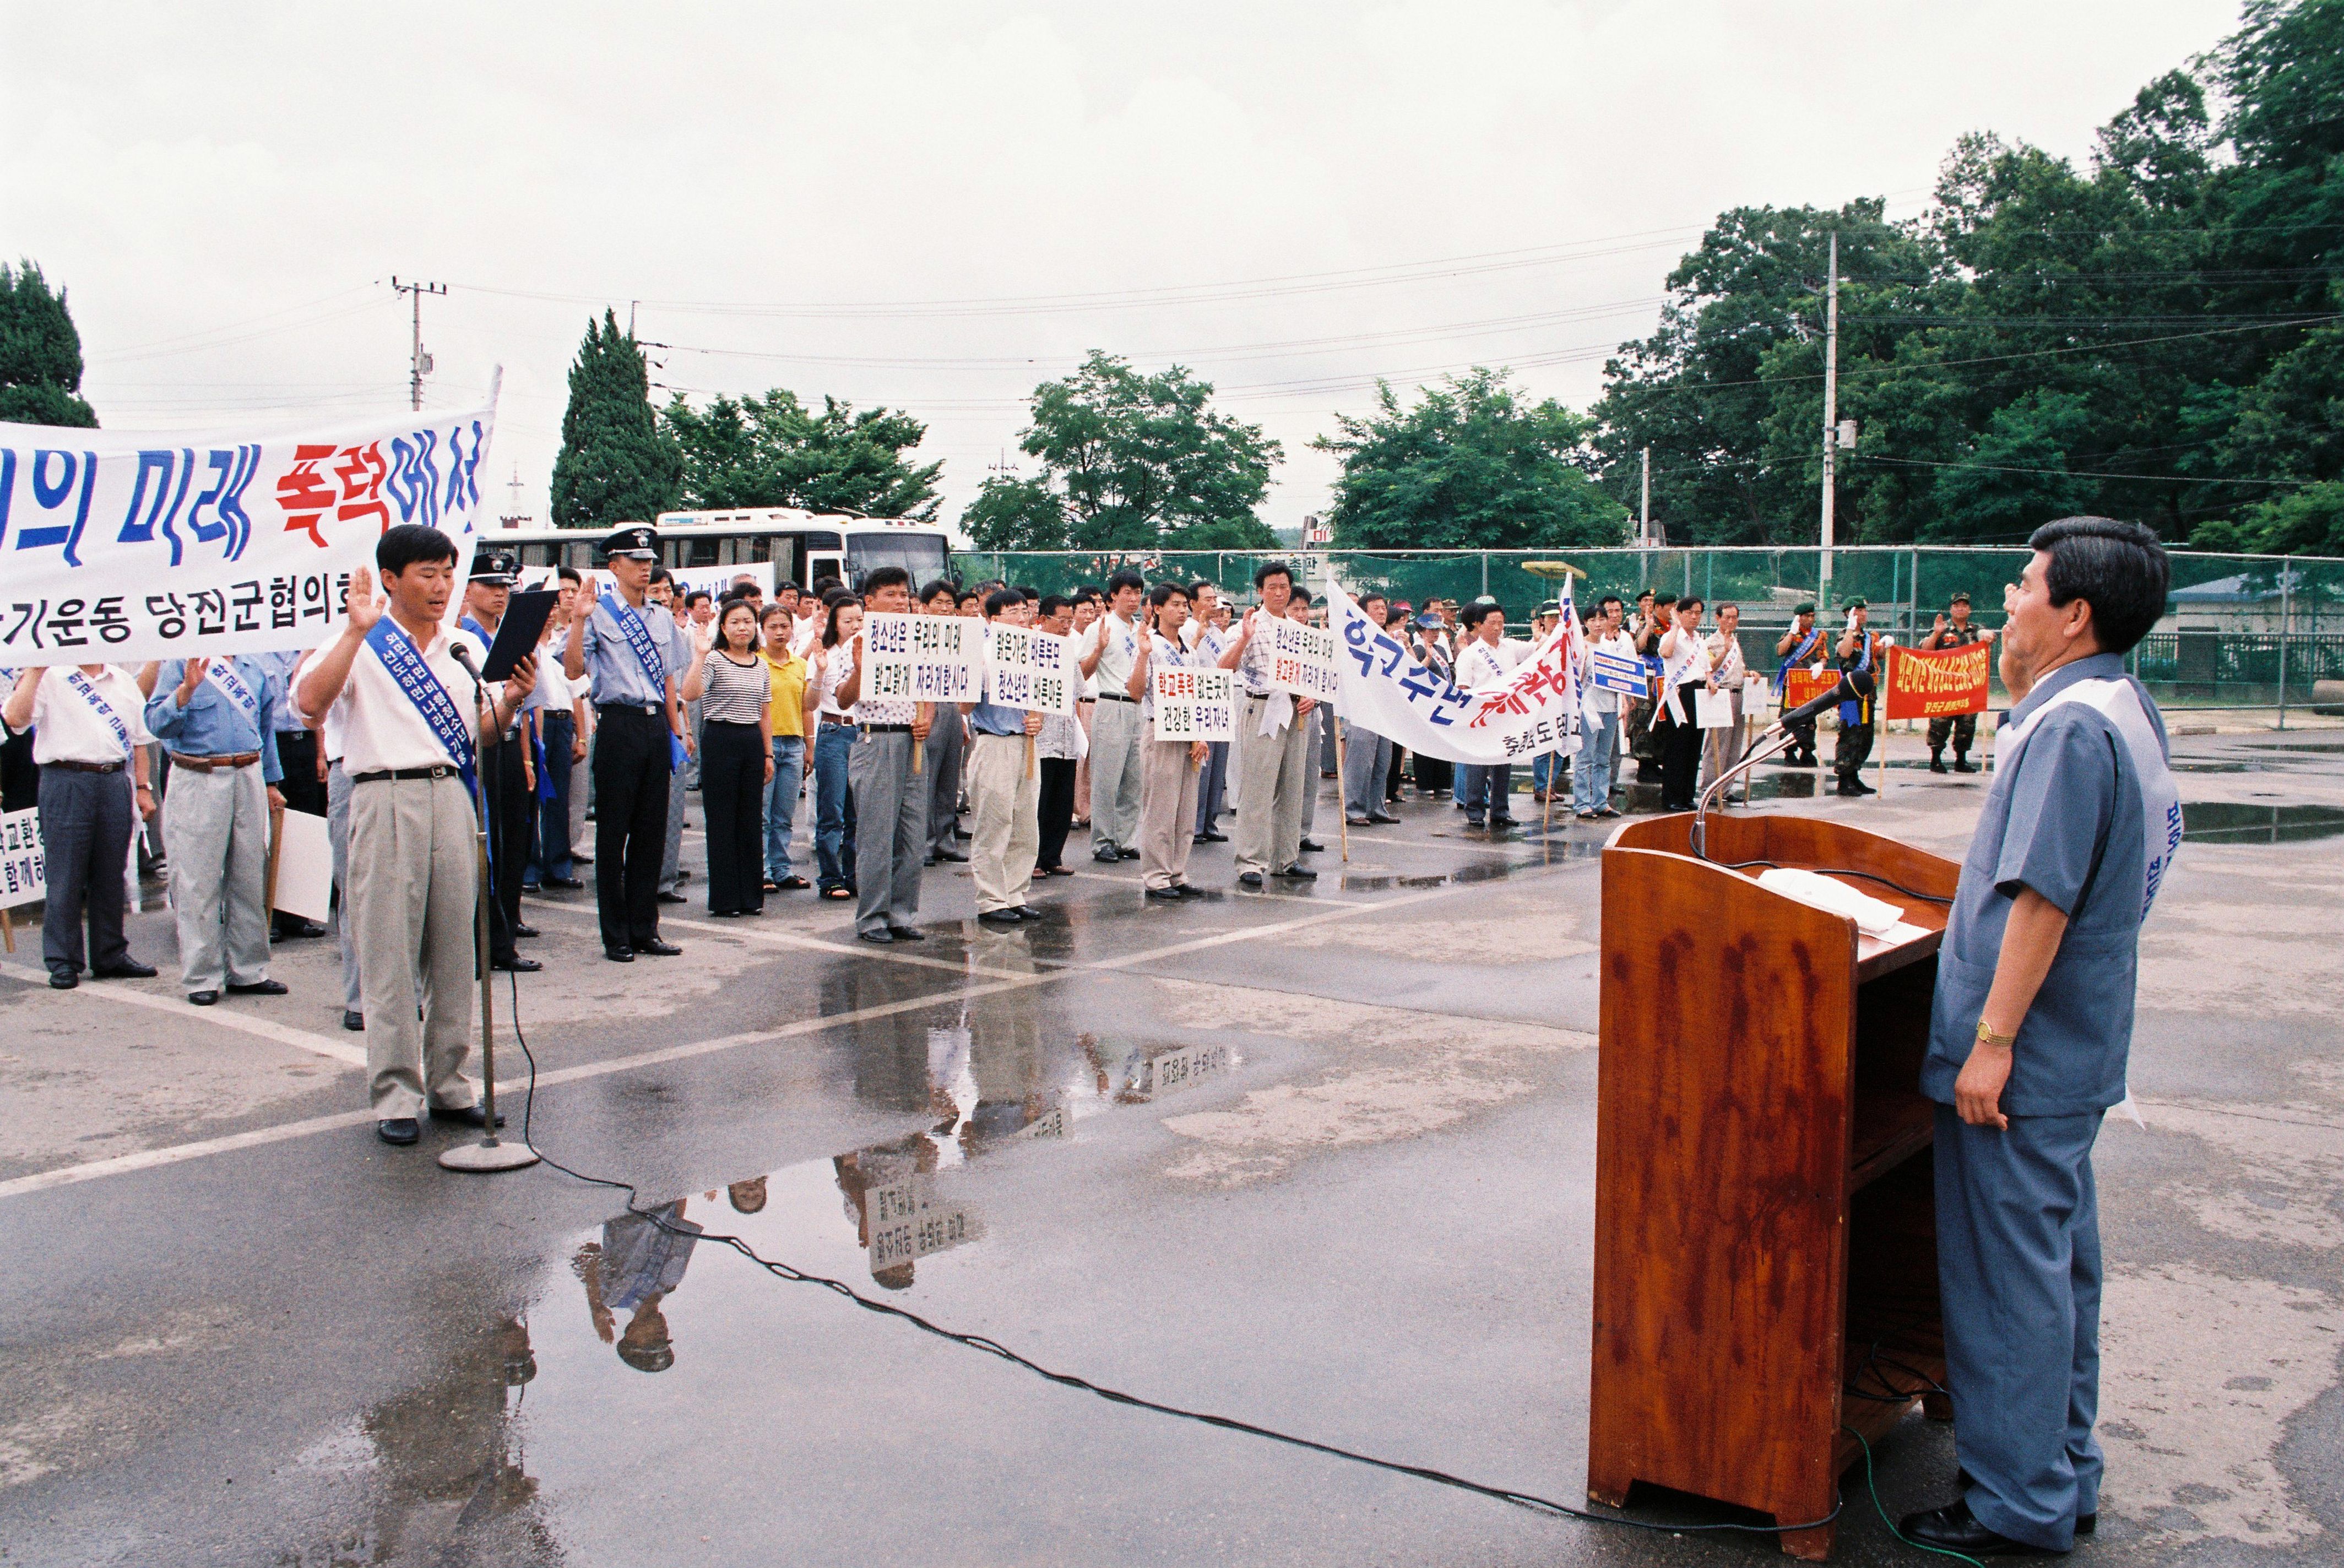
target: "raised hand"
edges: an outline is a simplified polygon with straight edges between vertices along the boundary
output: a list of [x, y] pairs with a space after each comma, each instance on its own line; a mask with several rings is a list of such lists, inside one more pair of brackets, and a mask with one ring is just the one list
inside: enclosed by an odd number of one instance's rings
[[352, 572], [346, 595], [346, 612], [350, 626], [361, 634], [368, 632], [378, 623], [388, 607], [387, 596], [377, 595], [375, 575], [371, 570], [361, 566]]
[[177, 691], [177, 703], [183, 709], [196, 693], [206, 677], [210, 661], [207, 656], [196, 656], [186, 661], [181, 682]]

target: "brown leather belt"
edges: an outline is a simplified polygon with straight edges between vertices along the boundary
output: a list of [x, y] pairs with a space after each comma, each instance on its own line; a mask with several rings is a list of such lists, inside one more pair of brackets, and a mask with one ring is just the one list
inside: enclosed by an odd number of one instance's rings
[[853, 729], [856, 726], [853, 720], [826, 713], [817, 714], [823, 723]]
[[221, 756], [190, 756], [170, 754], [170, 764], [176, 768], [184, 768], [198, 773], [207, 773], [223, 769], [235, 770], [252, 765], [260, 760], [260, 754], [257, 751]]
[[123, 762], [96, 763], [70, 760], [56, 760], [40, 765], [76, 772], [103, 774], [121, 771], [126, 764]]

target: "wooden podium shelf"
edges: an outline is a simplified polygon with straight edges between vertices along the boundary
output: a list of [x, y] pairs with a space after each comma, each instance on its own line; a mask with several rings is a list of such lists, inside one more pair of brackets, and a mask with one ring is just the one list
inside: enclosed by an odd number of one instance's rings
[[[1830, 1516], [1842, 1474], [1860, 1452], [1846, 1426], [1876, 1440], [1944, 1375], [1930, 1153], [1934, 1110], [1916, 1087], [1946, 909], [1863, 878], [1850, 885], [1901, 907], [1915, 933], [1887, 943], [1859, 937], [1853, 922], [1758, 887], [1759, 860], [1801, 869], [1864, 871], [1949, 899], [1959, 867], [1894, 841], [1814, 817], [1710, 815], [1706, 860], [1692, 855], [1690, 814], [1631, 822], [1614, 834], [1603, 856], [1599, 1118], [1589, 1494], [1617, 1506], [1640, 1481], [1752, 1508], [1787, 1524]], [[1827, 1556], [1834, 1532], [1829, 1524], [1783, 1533], [1784, 1550], [1813, 1561]]]

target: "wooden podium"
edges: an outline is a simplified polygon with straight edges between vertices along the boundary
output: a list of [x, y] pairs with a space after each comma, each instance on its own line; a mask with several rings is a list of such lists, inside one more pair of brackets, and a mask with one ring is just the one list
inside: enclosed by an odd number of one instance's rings
[[[1946, 908], [1853, 877], [1854, 889], [1903, 907], [1914, 932], [1885, 942], [1860, 937], [1852, 920], [1781, 896], [1719, 863], [1765, 861], [1804, 870], [1862, 870], [1950, 899], [1959, 867], [1887, 838], [1811, 816], [1710, 814], [1706, 860], [1692, 855], [1690, 814], [1631, 822], [1612, 835], [1602, 859], [1601, 1034], [1589, 1495], [1616, 1507], [1639, 1481], [1757, 1510], [1785, 1524], [1831, 1516], [1841, 1476], [1860, 1452], [1844, 1424], [1876, 1441], [1944, 1374], [1931, 1163], [1933, 1110], [1917, 1087]], [[1828, 1556], [1833, 1525], [1783, 1533], [1783, 1550], [1811, 1561]], [[1950, 1418], [1939, 1395], [1929, 1413]]]

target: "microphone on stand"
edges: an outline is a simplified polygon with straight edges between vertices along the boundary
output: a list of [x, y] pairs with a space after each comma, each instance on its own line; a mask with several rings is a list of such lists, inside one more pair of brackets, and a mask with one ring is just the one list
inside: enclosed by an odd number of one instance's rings
[[1768, 733], [1780, 734], [1791, 724], [1814, 718], [1828, 709], [1847, 701], [1867, 699], [1874, 694], [1875, 682], [1870, 671], [1844, 672], [1837, 686], [1828, 693], [1781, 715]]
[[1697, 799], [1691, 844], [1696, 858], [1707, 859], [1706, 816], [1711, 802], [1731, 782], [1784, 748], [1789, 741], [1788, 726], [1816, 717], [1827, 709], [1846, 701], [1868, 699], [1875, 693], [1875, 681], [1870, 671], [1844, 672], [1838, 684], [1830, 692], [1785, 713], [1753, 741], [1737, 764], [1724, 770]]

